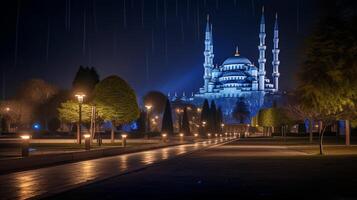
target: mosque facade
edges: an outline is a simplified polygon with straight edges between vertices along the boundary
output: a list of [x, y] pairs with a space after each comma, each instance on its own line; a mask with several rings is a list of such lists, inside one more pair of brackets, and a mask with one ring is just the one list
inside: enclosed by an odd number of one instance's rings
[[247, 105], [251, 117], [256, 115], [260, 108], [265, 107], [269, 107], [274, 99], [279, 95], [279, 76], [280, 78], [279, 67], [280, 63], [279, 58], [280, 49], [279, 48], [279, 31], [277, 13], [275, 16], [275, 22], [273, 28], [274, 32], [273, 39], [272, 57], [273, 59], [271, 63], [272, 73], [269, 79], [265, 70], [267, 65], [266, 54], [267, 47], [265, 42], [266, 38], [266, 27], [263, 7], [260, 23], [258, 52], [259, 52], [258, 66], [256, 66], [246, 57], [241, 54], [237, 46], [234, 56], [229, 57], [220, 65], [214, 65], [214, 55], [213, 34], [212, 25], [207, 16], [207, 22], [205, 31], [204, 50], [204, 61], [203, 66], [204, 70], [203, 79], [203, 86], [195, 93], [188, 97], [184, 94], [178, 98], [176, 93], [173, 97], [168, 97], [173, 101], [180, 100], [186, 102], [190, 102], [194, 104], [200, 104], [204, 99], [213, 100], [222, 109], [226, 123], [235, 123], [236, 120], [232, 116], [235, 109], [235, 105], [242, 101]]

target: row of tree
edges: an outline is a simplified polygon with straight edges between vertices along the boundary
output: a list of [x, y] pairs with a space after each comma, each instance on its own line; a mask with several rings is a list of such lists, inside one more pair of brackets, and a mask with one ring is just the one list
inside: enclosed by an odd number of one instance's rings
[[[136, 120], [139, 116], [139, 110], [135, 93], [134, 91], [126, 81], [117, 76], [110, 76], [100, 81], [99, 76], [95, 69], [81, 66], [75, 76], [72, 89], [68, 91], [61, 90], [54, 86], [42, 80], [34, 79], [24, 82], [17, 91], [15, 96], [11, 99], [1, 102], [1, 114], [6, 121], [16, 130], [29, 129], [34, 122], [39, 122], [44, 125], [43, 129], [53, 131], [59, 128], [60, 122], [69, 124], [71, 126], [78, 122], [79, 116], [79, 102], [75, 98], [75, 94], [81, 93], [86, 95], [82, 107], [82, 121], [85, 126], [94, 118], [98, 125], [106, 120], [112, 123], [112, 140], [114, 137], [114, 132], [115, 126], [121, 125]], [[94, 117], [91, 109], [96, 106], [96, 114]]]

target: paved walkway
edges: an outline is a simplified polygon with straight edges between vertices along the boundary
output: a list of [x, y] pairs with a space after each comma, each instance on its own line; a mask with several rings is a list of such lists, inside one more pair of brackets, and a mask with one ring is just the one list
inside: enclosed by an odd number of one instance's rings
[[78, 198], [87, 200], [96, 199], [116, 200], [120, 199], [129, 200], [133, 199], [158, 200], [215, 199], [219, 200], [262, 199], [356, 199], [357, 195], [357, 156], [320, 156], [306, 155], [299, 151], [295, 151], [285, 147], [270, 145], [241, 145], [241, 139], [237, 141], [196, 152], [189, 155], [168, 161], [124, 176], [116, 177], [84, 186], [49, 198], [53, 200]]
[[206, 147], [225, 141], [221, 139], [219, 140], [214, 139], [214, 140], [192, 144], [182, 145], [147, 151], [123, 155], [84, 161], [43, 168], [21, 172], [7, 174], [0, 176], [0, 199], [24, 199], [36, 197], [41, 197], [73, 188], [86, 184], [107, 178], [134, 171], [152, 164]]

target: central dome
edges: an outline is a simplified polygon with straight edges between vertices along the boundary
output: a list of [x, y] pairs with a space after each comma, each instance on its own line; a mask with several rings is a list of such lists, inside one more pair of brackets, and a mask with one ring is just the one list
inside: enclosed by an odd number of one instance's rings
[[238, 64], [252, 64], [250, 60], [248, 58], [240, 56], [232, 56], [234, 57], [230, 57], [226, 59], [223, 63], [223, 65]]

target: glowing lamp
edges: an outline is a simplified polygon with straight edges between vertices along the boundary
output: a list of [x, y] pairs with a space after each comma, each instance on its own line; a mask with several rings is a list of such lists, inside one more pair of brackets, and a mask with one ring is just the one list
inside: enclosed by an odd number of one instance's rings
[[30, 135], [21, 135], [21, 137], [20, 135], [21, 139], [26, 140], [30, 139]]
[[77, 97], [79, 103], [83, 103], [83, 100], [86, 95], [84, 94], [76, 94], [75, 97]]

